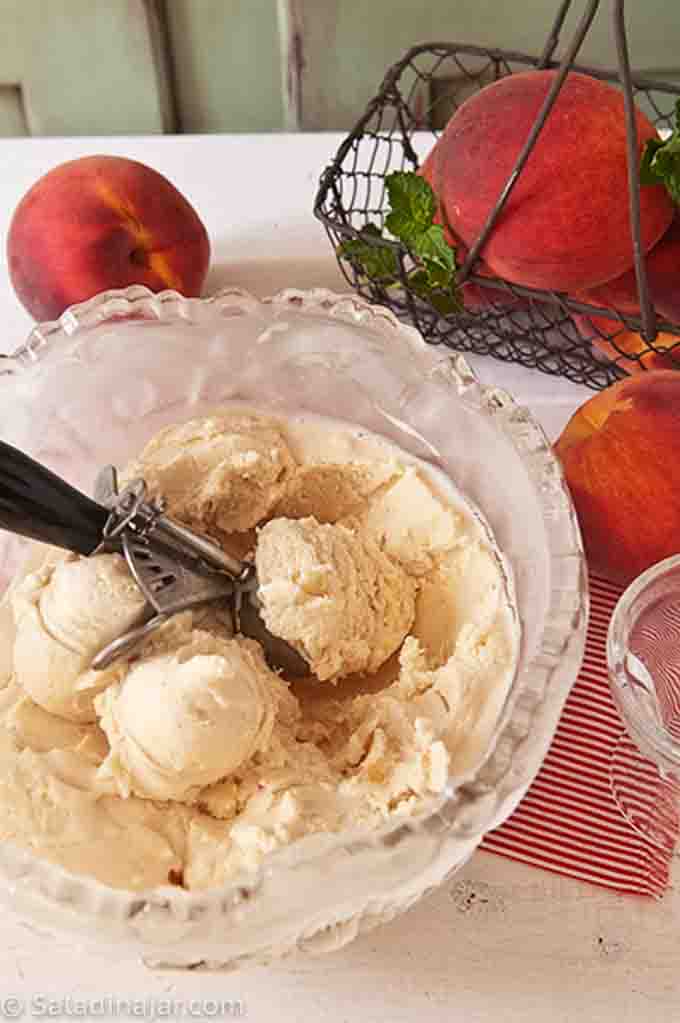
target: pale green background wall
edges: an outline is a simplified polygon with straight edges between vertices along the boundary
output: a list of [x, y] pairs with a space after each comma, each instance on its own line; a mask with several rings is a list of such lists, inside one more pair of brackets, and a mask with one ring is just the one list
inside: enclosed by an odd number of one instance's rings
[[153, 6], [133, 0], [0, 0], [0, 133], [39, 135], [118, 133], [163, 130], [165, 95], [158, 76], [154, 42], [156, 35], [150, 23], [154, 15]]
[[276, 0], [169, 0], [165, 5], [167, 15], [177, 100], [183, 130], [189, 132], [232, 131], [280, 131], [283, 121], [283, 110], [280, 47]]
[[[345, 129], [352, 125], [377, 87], [386, 68], [414, 43], [430, 40], [467, 41], [540, 52], [557, 0], [430, 0], [426, 5], [409, 0], [81, 0], [0, 0], [0, 134], [114, 134], [181, 130], [189, 132]], [[628, 0], [628, 24], [633, 63], [636, 68], [663, 70], [680, 79], [680, 0]], [[610, 0], [602, 0], [600, 13], [583, 50], [582, 60], [611, 65], [614, 57], [609, 26]], [[583, 11], [583, 0], [574, 0], [575, 15]], [[571, 15], [564, 34], [576, 21]]]

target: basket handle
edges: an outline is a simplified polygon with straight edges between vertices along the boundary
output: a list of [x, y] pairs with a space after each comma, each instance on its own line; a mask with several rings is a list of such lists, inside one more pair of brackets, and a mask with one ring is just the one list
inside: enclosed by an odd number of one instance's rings
[[[545, 98], [527, 139], [519, 154], [508, 179], [493, 207], [487, 217], [480, 233], [471, 247], [465, 260], [457, 275], [457, 279], [460, 285], [467, 279], [513, 190], [545, 123], [599, 7], [600, 0], [589, 0], [585, 11], [570, 42], [557, 74]], [[560, 22], [560, 15], [563, 21], [570, 4], [563, 4], [553, 28], [553, 35]]]

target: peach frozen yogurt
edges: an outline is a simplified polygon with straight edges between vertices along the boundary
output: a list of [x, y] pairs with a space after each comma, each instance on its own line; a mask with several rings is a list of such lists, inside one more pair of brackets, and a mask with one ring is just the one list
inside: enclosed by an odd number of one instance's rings
[[520, 640], [509, 571], [484, 524], [445, 476], [382, 439], [344, 423], [308, 416], [277, 416], [228, 408], [160, 431], [124, 473], [143, 473], [153, 492], [166, 496], [169, 512], [222, 541], [250, 544], [256, 562], [263, 615], [270, 630], [301, 651], [310, 666], [309, 678], [291, 680], [269, 668], [259, 644], [232, 632], [230, 615], [218, 605], [187, 611], [170, 619], [133, 654], [99, 673], [89, 666], [95, 650], [128, 627], [144, 612], [143, 602], [122, 558], [112, 553], [83, 558], [48, 551], [10, 586], [4, 641], [13, 648], [13, 669], [0, 683], [0, 838], [15, 841], [49, 860], [113, 886], [132, 889], [172, 883], [195, 889], [216, 886], [258, 866], [268, 853], [309, 834], [380, 825], [395, 816], [406, 818], [481, 762], [515, 673]]

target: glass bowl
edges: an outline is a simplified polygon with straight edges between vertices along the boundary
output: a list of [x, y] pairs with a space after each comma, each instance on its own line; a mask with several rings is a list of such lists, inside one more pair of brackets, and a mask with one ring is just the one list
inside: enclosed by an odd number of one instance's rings
[[674, 555], [651, 566], [631, 583], [619, 598], [610, 621], [607, 637], [607, 657], [611, 690], [626, 730], [613, 750], [610, 770], [610, 784], [621, 813], [637, 832], [670, 855], [680, 856], [677, 839], [680, 822], [680, 555]]
[[[464, 864], [486, 833], [511, 814], [541, 765], [582, 658], [588, 602], [584, 556], [573, 507], [548, 440], [530, 414], [502, 390], [481, 386], [463, 359], [430, 345], [387, 310], [350, 295], [288, 289], [263, 302], [238, 289], [227, 289], [206, 300], [188, 300], [171, 291], [155, 295], [140, 286], [99, 296], [66, 312], [59, 322], [37, 326], [21, 349], [1, 364], [0, 435], [89, 492], [102, 465], [124, 463], [162, 426], [205, 413], [226, 402], [243, 402], [279, 413], [305, 411], [356, 423], [438, 464], [483, 513], [512, 569], [522, 633], [519, 666], [509, 693], [495, 715], [482, 756], [463, 777], [451, 778], [445, 793], [425, 804], [419, 817], [398, 820], [378, 831], [312, 835], [266, 857], [258, 871], [217, 890], [189, 892], [169, 887], [134, 893], [111, 888], [54, 866], [9, 843], [0, 843], [0, 896], [18, 913], [49, 932], [68, 932], [82, 945], [118, 958], [141, 957], [150, 965], [224, 967], [252, 961], [265, 962], [298, 950], [316, 954], [341, 946], [360, 932], [396, 915]], [[0, 537], [0, 584], [4, 588], [26, 554], [24, 543], [3, 533]], [[0, 654], [6, 672], [9, 651]]]
[[619, 598], [610, 622], [607, 639], [607, 656], [612, 694], [627, 731], [641, 752], [657, 765], [660, 772], [677, 776], [680, 772], [680, 555], [674, 555], [650, 567], [633, 581]]

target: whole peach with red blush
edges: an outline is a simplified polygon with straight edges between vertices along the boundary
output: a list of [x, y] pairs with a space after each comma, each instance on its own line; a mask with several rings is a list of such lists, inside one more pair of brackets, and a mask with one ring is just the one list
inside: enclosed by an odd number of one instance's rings
[[115, 156], [95, 155], [63, 163], [40, 178], [23, 197], [13, 216], [6, 245], [11, 282], [22, 304], [37, 321], [57, 319], [68, 306], [85, 300], [102, 291], [141, 283], [156, 292], [170, 288], [190, 297], [200, 295], [210, 260], [210, 245], [207, 231], [194, 208], [169, 180], [141, 162]]
[[653, 564], [680, 551], [680, 373], [676, 370], [656, 370], [639, 374], [614, 384], [587, 401], [570, 419], [554, 448], [562, 463], [578, 516], [590, 567], [613, 580], [627, 583]]
[[[626, 124], [622, 92], [607, 83], [578, 72], [569, 72], [524, 167], [480, 254], [492, 273], [511, 282], [533, 288], [572, 292], [588, 289], [626, 272], [634, 262], [628, 203]], [[424, 163], [424, 173], [436, 194], [449, 230], [469, 247], [474, 244], [509, 177], [557, 74], [553, 68], [515, 73], [495, 81], [467, 99], [453, 115]], [[642, 241], [646, 252], [659, 240], [673, 219], [674, 206], [662, 184], [644, 187], [640, 196]], [[641, 111], [635, 111], [639, 149], [658, 134], [654, 126]]]

